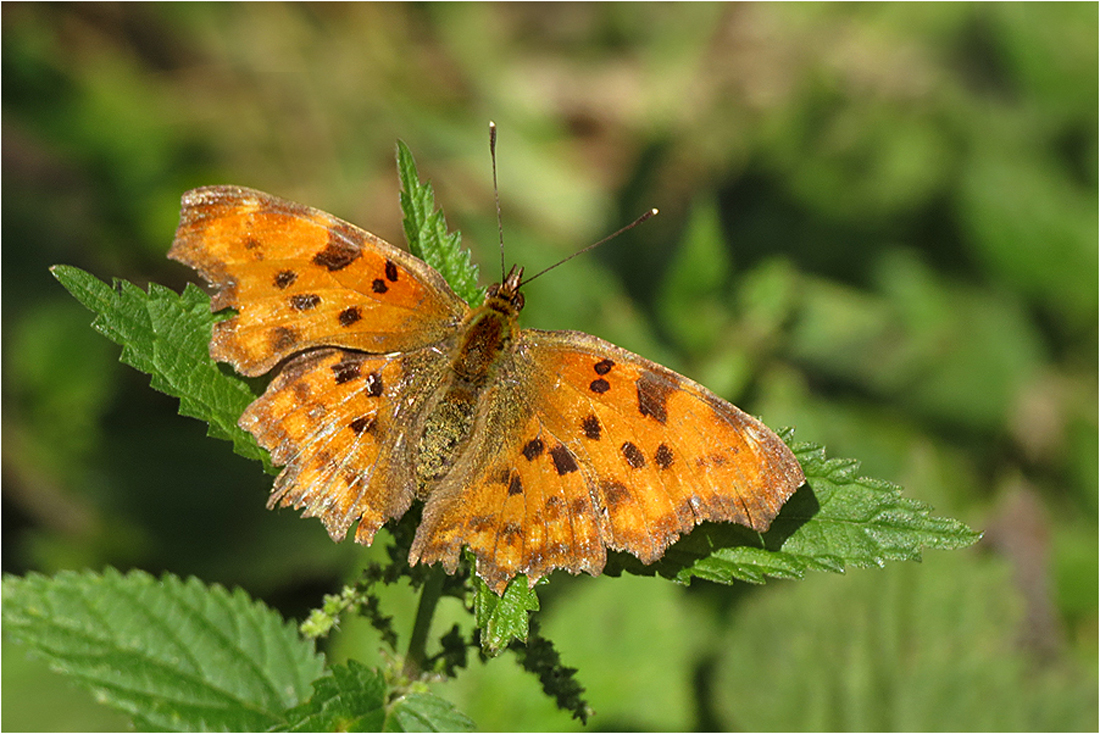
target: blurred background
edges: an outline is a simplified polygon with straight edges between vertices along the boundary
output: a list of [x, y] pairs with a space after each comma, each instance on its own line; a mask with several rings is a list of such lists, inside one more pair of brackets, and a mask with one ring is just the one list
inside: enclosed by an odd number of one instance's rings
[[[593, 729], [1097, 730], [1098, 437], [1097, 10], [1095, 4], [776, 5], [768, 4], [122, 5], [5, 3], [2, 7], [3, 213], [3, 570], [12, 573], [136, 567], [239, 586], [297, 619], [344, 583], [378, 550], [331, 543], [318, 521], [263, 509], [271, 479], [147, 386], [150, 378], [118, 363], [119, 348], [88, 328], [92, 317], [50, 277], [47, 266], [68, 262], [98, 275], [182, 288], [194, 273], [166, 259], [185, 189], [219, 182], [251, 186], [321, 208], [403, 245], [394, 150], [405, 139], [489, 283], [499, 275], [486, 123], [499, 124], [500, 187], [509, 260], [539, 270], [657, 206], [661, 216], [529, 286], [524, 325], [589, 331], [686, 373], [768, 422], [863, 463], [863, 473], [902, 484], [906, 493], [986, 534], [971, 550], [927, 553], [925, 562], [753, 587], [560, 577], [541, 592], [543, 629], [588, 689]], [[436, 688], [485, 729], [579, 729], [507, 655]], [[5, 642], [4, 729], [118, 729], [127, 723]], [[326, 647], [331, 658], [377, 661], [378, 637], [352, 621]], [[411, 629], [414, 597], [400, 587], [388, 594], [401, 631]], [[464, 615], [443, 605], [439, 630]]]

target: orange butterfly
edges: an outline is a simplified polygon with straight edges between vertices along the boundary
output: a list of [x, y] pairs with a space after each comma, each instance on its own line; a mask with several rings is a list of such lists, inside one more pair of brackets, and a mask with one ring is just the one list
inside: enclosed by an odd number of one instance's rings
[[428, 264], [373, 235], [324, 212], [246, 188], [215, 185], [184, 194], [181, 221], [169, 257], [194, 268], [214, 287], [212, 310], [235, 309], [238, 314], [215, 325], [209, 353], [246, 376], [258, 376], [287, 360], [262, 397], [250, 405], [239, 421], [283, 468], [268, 505], [304, 507], [339, 541], [357, 521], [355, 540], [368, 545], [384, 522], [404, 515], [415, 498], [424, 502], [423, 516], [408, 557], [411, 564], [440, 562], [453, 574], [465, 545], [476, 556], [476, 573], [499, 595], [518, 573], [531, 583], [555, 569], [601, 574], [608, 548], [630, 552], [646, 564], [656, 561], [673, 541], [702, 521], [733, 521], [763, 532], [805, 477], [788, 446], [760, 422], [685, 377], [589, 334], [517, 328], [523, 269], [515, 266], [502, 283], [490, 287], [484, 305], [471, 309]]

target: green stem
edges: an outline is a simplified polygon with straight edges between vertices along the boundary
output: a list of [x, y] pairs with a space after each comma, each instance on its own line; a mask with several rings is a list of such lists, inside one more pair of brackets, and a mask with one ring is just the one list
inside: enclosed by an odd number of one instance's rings
[[427, 660], [426, 645], [435, 609], [440, 598], [444, 579], [444, 570], [437, 564], [432, 570], [422, 589], [416, 617], [402, 673], [410, 680], [414, 680], [422, 674]]

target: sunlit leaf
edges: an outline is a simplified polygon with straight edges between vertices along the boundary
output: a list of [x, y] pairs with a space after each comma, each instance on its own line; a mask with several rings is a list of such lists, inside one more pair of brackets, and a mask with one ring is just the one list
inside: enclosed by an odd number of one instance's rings
[[192, 579], [184, 581], [168, 574], [159, 580], [139, 570], [123, 575], [110, 568], [102, 574], [63, 572], [52, 578], [34, 574], [21, 578], [7, 575], [3, 582], [3, 620], [5, 632], [31, 649], [55, 670], [92, 691], [100, 701], [129, 715], [143, 727], [171, 731], [208, 730], [263, 730], [280, 723], [284, 711], [308, 695], [310, 683], [322, 673], [323, 659], [280, 615], [238, 590], [233, 592]]
[[77, 268], [58, 264], [50, 271], [73, 296], [97, 315], [92, 326], [109, 339], [123, 346], [121, 361], [152, 376], [151, 387], [180, 399], [180, 413], [208, 422], [210, 436], [232, 441], [235, 452], [247, 458], [267, 460], [267, 454], [259, 448], [252, 436], [237, 425], [238, 417], [255, 397], [244, 382], [222, 373], [208, 354], [211, 330], [218, 317], [210, 313], [209, 296], [190, 283], [181, 295], [152, 282], [147, 293], [127, 281], [115, 280], [112, 286]]
[[474, 611], [476, 623], [481, 631], [481, 647], [489, 655], [497, 655], [514, 640], [526, 642], [528, 634], [528, 613], [539, 609], [538, 597], [534, 589], [529, 587], [526, 578], [522, 575], [515, 578], [508, 586], [503, 595], [499, 596], [491, 590], [479, 579], [475, 579]]

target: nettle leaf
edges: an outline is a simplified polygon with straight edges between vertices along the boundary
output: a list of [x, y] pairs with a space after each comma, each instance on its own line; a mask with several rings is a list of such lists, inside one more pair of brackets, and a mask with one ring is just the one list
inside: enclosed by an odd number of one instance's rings
[[396, 732], [467, 731], [474, 731], [476, 727], [473, 721], [455, 708], [453, 704], [435, 695], [424, 692], [414, 692], [405, 695], [396, 700], [391, 707], [383, 731]]
[[330, 673], [314, 682], [314, 694], [310, 700], [287, 712], [287, 724], [275, 730], [280, 731], [388, 731], [392, 732], [415, 731], [473, 731], [474, 723], [447, 701], [426, 692], [406, 693], [391, 700], [383, 675], [351, 659], [347, 665], [336, 665]]
[[889, 482], [858, 476], [859, 461], [848, 459], [827, 459], [823, 447], [809, 443], [792, 443], [793, 431], [789, 429], [778, 433], [791, 447], [805, 474], [808, 482], [793, 495], [764, 535], [735, 524], [704, 524], [668, 549], [663, 558], [649, 566], [643, 566], [632, 557], [616, 553], [614, 573], [622, 569], [640, 575], [659, 575], [687, 584], [693, 576], [727, 584], [739, 580], [762, 584], [767, 577], [802, 579], [807, 570], [842, 572], [847, 566], [864, 567], [883, 566], [887, 561], [920, 560], [922, 548], [955, 549], [971, 545], [982, 536], [957, 520], [931, 516], [931, 506], [902, 496], [900, 487]]
[[309, 700], [286, 713], [286, 725], [278, 728], [279, 731], [381, 731], [385, 720], [386, 684], [380, 674], [352, 660], [347, 666], [337, 665], [326, 675], [313, 682], [314, 694]]
[[158, 579], [138, 570], [124, 575], [109, 568], [103, 574], [62, 572], [53, 577], [32, 574], [24, 578], [5, 576], [3, 583], [3, 627], [12, 638], [28, 645], [53, 668], [91, 691], [100, 701], [131, 716], [139, 727], [170, 731], [215, 730], [263, 730], [282, 723], [284, 712], [308, 696], [311, 682], [323, 673], [323, 657], [280, 615], [238, 589], [234, 591], [168, 575]]
[[471, 264], [469, 251], [461, 247], [461, 235], [457, 232], [449, 232], [442, 211], [437, 210], [431, 185], [420, 180], [412, 154], [403, 142], [398, 141], [397, 156], [399, 175], [402, 187], [400, 199], [404, 217], [403, 221], [406, 238], [410, 252], [423, 260], [440, 272], [457, 294], [472, 306], [479, 305], [484, 297], [484, 291], [478, 284], [478, 268]]
[[237, 425], [237, 420], [255, 396], [243, 381], [222, 373], [208, 354], [213, 324], [221, 318], [210, 312], [209, 296], [190, 283], [180, 295], [158, 284], [152, 282], [147, 293], [131, 283], [116, 279], [109, 285], [90, 274], [72, 266], [56, 265], [49, 270], [75, 298], [97, 315], [92, 324], [97, 331], [123, 347], [120, 361], [152, 376], [151, 387], [180, 399], [180, 414], [208, 422], [208, 435], [231, 441], [235, 452], [247, 458], [261, 460], [270, 472], [269, 456], [256, 443], [253, 437]]
[[474, 577], [474, 604], [475, 622], [480, 631], [480, 642], [482, 651], [489, 656], [495, 656], [505, 649], [514, 639], [525, 644], [528, 636], [528, 612], [539, 610], [539, 602], [535, 590], [528, 587], [526, 576], [520, 575], [511, 581], [502, 596], [497, 596], [480, 578]]

